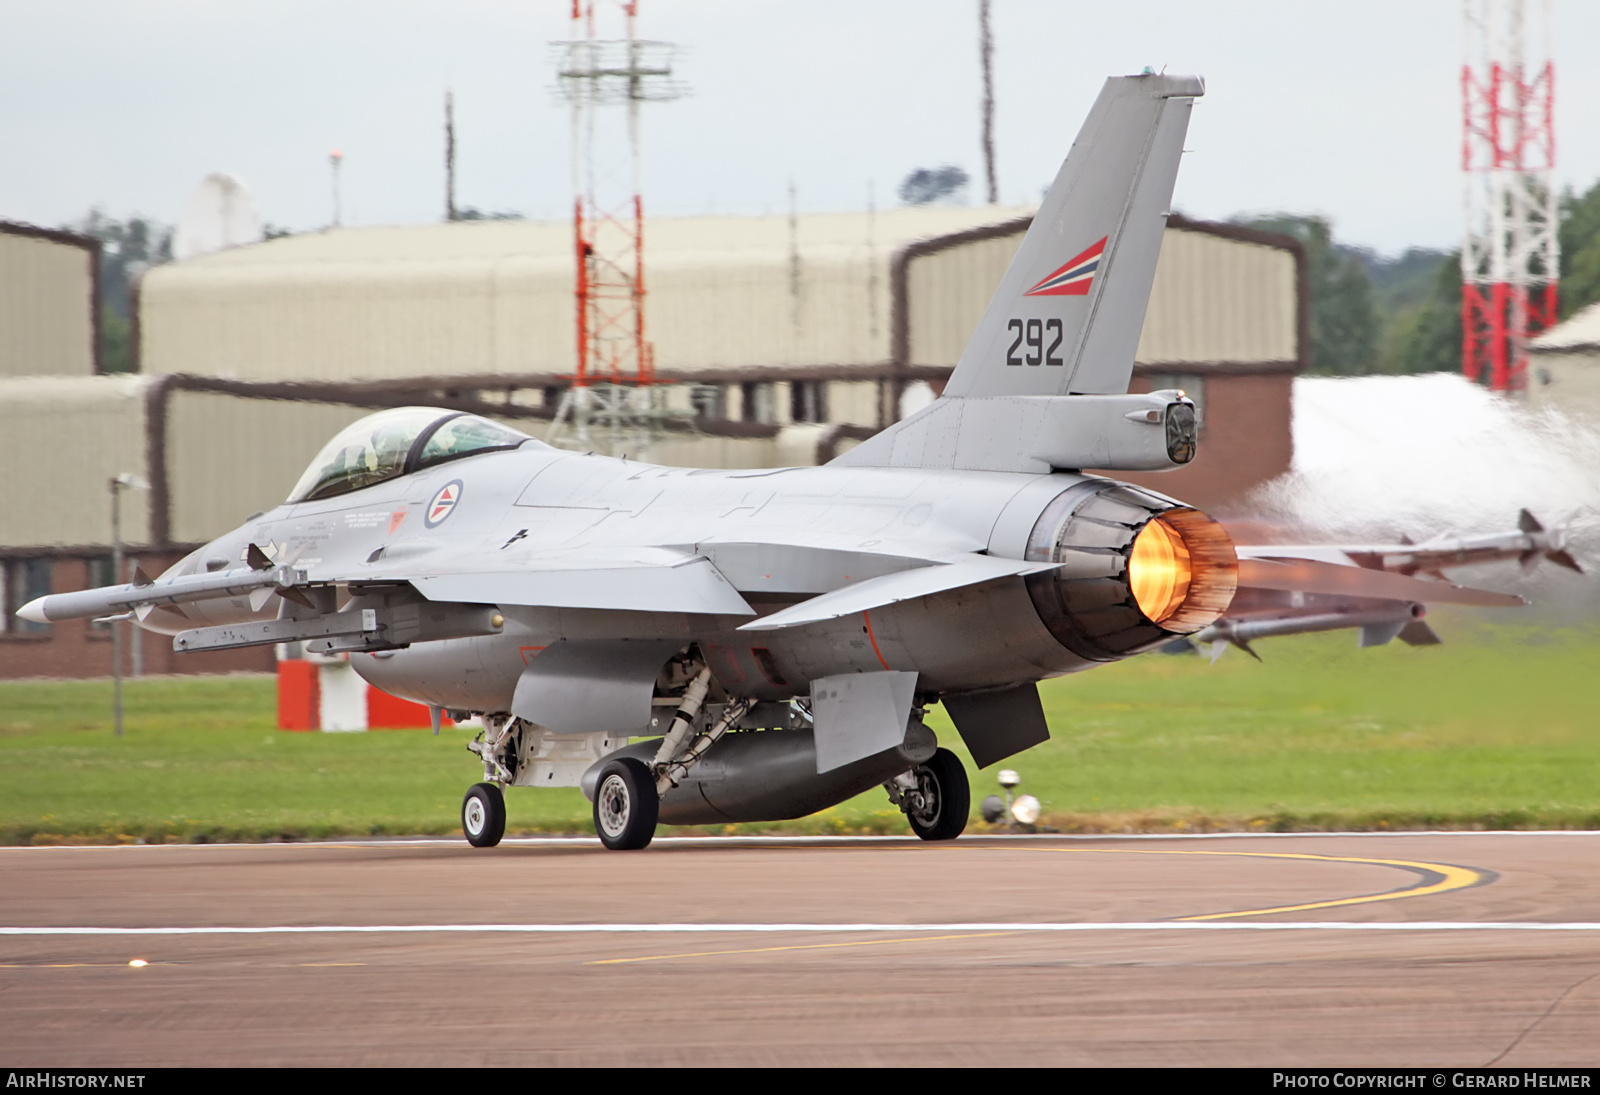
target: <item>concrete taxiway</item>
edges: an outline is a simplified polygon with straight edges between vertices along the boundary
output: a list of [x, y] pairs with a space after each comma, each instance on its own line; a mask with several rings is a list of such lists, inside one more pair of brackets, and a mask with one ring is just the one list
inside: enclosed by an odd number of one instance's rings
[[1180, 837], [966, 838], [944, 846], [897, 839], [662, 839], [643, 853], [607, 853], [591, 840], [514, 841], [477, 851], [458, 841], [384, 841], [286, 845], [0, 848], [0, 1060], [11, 1066], [613, 1064], [1595, 1066], [1600, 1058], [1600, 832]]

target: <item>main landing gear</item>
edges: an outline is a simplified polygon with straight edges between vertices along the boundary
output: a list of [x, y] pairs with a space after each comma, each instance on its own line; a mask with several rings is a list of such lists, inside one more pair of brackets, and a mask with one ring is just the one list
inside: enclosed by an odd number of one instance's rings
[[921, 839], [931, 841], [953, 840], [963, 832], [970, 812], [970, 785], [960, 760], [949, 750], [940, 747], [929, 760], [885, 785], [892, 803], [899, 806], [906, 815], [913, 832]]
[[649, 846], [663, 815], [676, 825], [733, 820], [752, 821], [799, 817], [852, 797], [879, 781], [920, 840], [951, 841], [964, 832], [971, 804], [968, 778], [962, 763], [950, 750], [938, 748], [934, 734], [922, 722], [919, 708], [900, 745], [818, 774], [813, 733], [782, 709], [756, 715], [767, 727], [732, 739], [722, 748], [725, 761], [706, 783], [699, 780], [698, 763], [755, 706], [750, 699], [731, 698], [700, 714], [711, 674], [702, 669], [689, 684], [671, 728], [660, 740], [626, 745], [626, 739], [600, 735], [593, 751], [605, 750], [578, 772], [558, 766], [583, 762], [581, 757], [551, 760], [547, 751], [536, 752], [524, 724], [508, 715], [486, 716], [486, 733], [473, 744], [485, 767], [484, 781], [470, 788], [462, 804], [462, 827], [471, 845], [481, 848], [497, 846], [505, 833], [504, 785], [580, 785], [591, 800], [594, 829], [607, 850], [638, 850]]
[[606, 764], [599, 774], [593, 806], [594, 826], [604, 846], [612, 850], [633, 850], [645, 848], [653, 838], [658, 818], [660, 801], [655, 778], [647, 765], [635, 758], [620, 758]]

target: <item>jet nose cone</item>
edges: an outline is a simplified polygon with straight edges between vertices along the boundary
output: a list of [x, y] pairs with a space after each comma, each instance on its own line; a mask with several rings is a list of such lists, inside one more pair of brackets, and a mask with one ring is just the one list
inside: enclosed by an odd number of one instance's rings
[[37, 623], [45, 623], [50, 622], [44, 611], [44, 604], [48, 597], [39, 597], [23, 605], [17, 610], [16, 615], [21, 619]]

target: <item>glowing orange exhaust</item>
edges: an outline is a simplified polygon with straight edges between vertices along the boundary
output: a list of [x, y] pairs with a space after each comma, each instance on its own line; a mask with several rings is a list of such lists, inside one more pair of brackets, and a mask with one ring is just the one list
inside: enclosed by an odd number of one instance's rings
[[1135, 538], [1128, 564], [1128, 578], [1136, 604], [1147, 619], [1169, 631], [1181, 634], [1193, 633], [1215, 621], [1227, 609], [1236, 590], [1238, 563], [1231, 540], [1216, 521], [1193, 509], [1179, 508], [1166, 511], [1148, 521]]
[[1189, 589], [1192, 570], [1191, 556], [1181, 536], [1158, 516], [1149, 521], [1135, 539], [1129, 563], [1128, 572], [1133, 595], [1140, 609], [1151, 622], [1160, 624], [1170, 618], [1182, 606]]

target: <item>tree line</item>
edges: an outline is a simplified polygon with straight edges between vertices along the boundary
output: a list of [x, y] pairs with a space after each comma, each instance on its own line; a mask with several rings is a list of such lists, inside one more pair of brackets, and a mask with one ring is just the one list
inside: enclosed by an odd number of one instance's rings
[[[1311, 372], [1326, 375], [1400, 374], [1460, 370], [1462, 358], [1460, 251], [1413, 248], [1394, 258], [1335, 240], [1330, 220], [1319, 216], [1273, 214], [1237, 218], [1235, 223], [1294, 236], [1305, 247], [1311, 302]], [[1600, 299], [1600, 185], [1599, 181], [1582, 195], [1570, 190], [1559, 201], [1560, 319], [1564, 319]]]
[[135, 215], [125, 220], [114, 219], [95, 207], [79, 222], [61, 226], [66, 230], [98, 239], [102, 245], [99, 275], [100, 310], [99, 323], [101, 368], [108, 373], [128, 372], [133, 368], [132, 323], [132, 286], [145, 270], [171, 260], [173, 228], [150, 218]]

